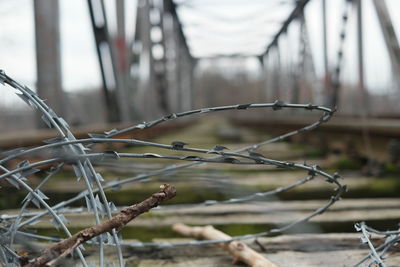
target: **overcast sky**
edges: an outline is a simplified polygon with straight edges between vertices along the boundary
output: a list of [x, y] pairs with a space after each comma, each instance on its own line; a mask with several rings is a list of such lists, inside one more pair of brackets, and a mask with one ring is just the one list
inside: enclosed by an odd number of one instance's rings
[[[293, 4], [288, 0], [178, 0], [187, 3], [178, 10], [192, 53], [196, 56], [205, 56], [214, 54], [239, 52], [253, 54], [261, 53], [279, 28], [280, 24], [292, 9]], [[63, 86], [68, 91], [84, 88], [97, 88], [100, 84], [100, 76], [86, 0], [60, 0], [61, 14], [61, 31]], [[4, 69], [9, 75], [34, 89], [36, 73], [34, 47], [33, 0], [1, 0], [0, 5], [0, 69]], [[391, 89], [392, 77], [389, 60], [371, 0], [362, 0], [364, 4], [364, 25], [366, 81], [372, 91], [380, 92]], [[322, 55], [321, 0], [311, 0], [306, 10], [306, 17], [317, 74], [322, 75], [323, 68]], [[328, 0], [329, 45], [329, 60], [332, 66], [336, 59], [339, 33], [344, 0]], [[351, 82], [356, 82], [355, 15], [351, 12], [349, 24], [349, 37], [345, 52], [345, 70], [344, 79]], [[136, 0], [127, 0], [127, 27], [129, 32], [133, 33], [134, 25]], [[400, 8], [400, 0], [387, 0], [397, 34], [400, 35], [400, 18], [393, 13]], [[108, 14], [111, 26], [115, 23], [113, 0], [106, 0]], [[2, 89], [0, 96], [0, 103], [12, 102], [10, 96], [13, 92]], [[253, 71], [258, 67], [255, 59], [245, 66]], [[288, 44], [297, 42], [293, 40]]]

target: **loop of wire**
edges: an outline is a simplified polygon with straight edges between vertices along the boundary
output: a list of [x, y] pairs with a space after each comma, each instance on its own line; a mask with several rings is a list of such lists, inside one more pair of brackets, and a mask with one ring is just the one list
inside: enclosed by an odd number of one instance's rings
[[[339, 181], [340, 176], [336, 173], [332, 174], [325, 172], [317, 165], [310, 165], [271, 159], [253, 151], [258, 148], [316, 128], [330, 119], [336, 110], [312, 104], [293, 104], [277, 101], [273, 103], [245, 104], [206, 108], [171, 114], [149, 122], [145, 122], [120, 130], [114, 129], [102, 134], [89, 134], [90, 138], [76, 139], [66, 121], [55, 113], [35, 92], [17, 82], [0, 70], [0, 83], [8, 85], [17, 90], [17, 95], [29, 105], [37, 109], [43, 114], [42, 120], [57, 131], [57, 137], [45, 141], [44, 145], [28, 148], [19, 148], [3, 153], [0, 159], [0, 179], [4, 179], [16, 188], [26, 190], [27, 194], [18, 215], [2, 214], [0, 218], [6, 226], [0, 226], [0, 261], [6, 264], [17, 263], [19, 256], [12, 252], [14, 243], [20, 238], [57, 242], [58, 238], [26, 232], [22, 228], [33, 224], [46, 215], [51, 215], [55, 228], [59, 228], [68, 236], [72, 236], [66, 224], [65, 214], [86, 211], [92, 212], [97, 225], [103, 217], [111, 218], [112, 212], [117, 209], [113, 203], [107, 200], [106, 190], [112, 189], [117, 190], [125, 184], [147, 180], [158, 175], [164, 175], [190, 167], [202, 164], [262, 165], [290, 169], [298, 169], [307, 172], [307, 176], [289, 185], [270, 190], [221, 201], [209, 200], [200, 203], [163, 206], [159, 209], [175, 209], [199, 206], [220, 205], [252, 201], [287, 191], [317, 179], [322, 179], [333, 186], [335, 191], [326, 204], [307, 215], [284, 226], [255, 234], [236, 236], [229, 240], [150, 243], [127, 243], [122, 241], [120, 236], [114, 231], [110, 234], [102, 235], [88, 244], [99, 246], [99, 264], [104, 265], [104, 246], [112, 246], [116, 248], [120, 266], [123, 266], [121, 246], [140, 247], [170, 247], [203, 245], [255, 238], [283, 232], [324, 212], [339, 200], [347, 187]], [[116, 137], [122, 134], [152, 127], [165, 122], [193, 115], [235, 110], [243, 111], [263, 108], [269, 108], [275, 111], [283, 109], [301, 109], [322, 112], [320, 118], [313, 123], [302, 128], [232, 152], [221, 151], [217, 149], [203, 149], [186, 146], [184, 142], [172, 142], [172, 144], [164, 144], [134, 139], [121, 139]], [[168, 165], [159, 169], [140, 173], [132, 177], [106, 182], [94, 166], [106, 159], [117, 160], [121, 158], [155, 159], [183, 161], [187, 163]], [[84, 180], [86, 188], [74, 197], [50, 206], [47, 202], [48, 198], [40, 189], [57, 173], [67, 165], [73, 166], [76, 178]], [[150, 153], [126, 153], [114, 151], [92, 152], [93, 147], [99, 144], [111, 144], [116, 143], [160, 148], [167, 151], [176, 150], [189, 154], [184, 156]], [[35, 189], [29, 185], [26, 177], [39, 171], [40, 167], [52, 165], [47, 175]], [[32, 163], [26, 160], [22, 161], [13, 169], [8, 169], [4, 166], [7, 162], [38, 153], [49, 157], [43, 160]], [[82, 199], [86, 200], [86, 208], [71, 208], [70, 204]], [[75, 251], [84, 266], [89, 266], [79, 247]], [[31, 204], [43, 209], [38, 212], [30, 212], [26, 209]], [[198, 156], [189, 153], [201, 154], [205, 156]]]

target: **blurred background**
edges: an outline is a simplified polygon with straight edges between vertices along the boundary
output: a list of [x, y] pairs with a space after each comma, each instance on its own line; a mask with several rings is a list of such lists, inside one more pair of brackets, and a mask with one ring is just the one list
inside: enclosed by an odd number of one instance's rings
[[[400, 114], [399, 96], [400, 50], [398, 40], [400, 21], [393, 13], [400, 5], [396, 0], [378, 1], [374, 0], [352, 1], [302, 0], [234, 1], [158, 0], [151, 1], [125, 0], [60, 0], [56, 1], [36, 0], [2, 0], [0, 6], [0, 66], [7, 74], [36, 91], [60, 115], [73, 126], [103, 130], [131, 123], [152, 120], [171, 113], [212, 106], [247, 103], [283, 101], [293, 103], [312, 103], [338, 109], [334, 121], [326, 127], [329, 133], [341, 132], [340, 147], [354, 146], [345, 143], [353, 143], [364, 157], [384, 161], [396, 159], [400, 121], [396, 120]], [[0, 100], [0, 131], [15, 139], [15, 132], [44, 128], [44, 124], [28, 106], [15, 95], [12, 89], [2, 88]], [[225, 115], [246, 126], [262, 128], [272, 124], [274, 130], [285, 130], [307, 124], [315, 119], [315, 113], [299, 111], [229, 113]], [[313, 145], [326, 147], [333, 142], [319, 141]], [[344, 133], [354, 135], [343, 139]]]
[[[63, 0], [55, 1], [3, 0], [0, 4], [0, 65], [8, 74], [37, 91], [62, 115], [73, 125], [112, 122], [122, 122], [153, 119], [164, 114], [208, 106], [253, 102], [266, 102], [278, 99], [289, 102], [324, 104], [338, 107], [340, 116], [353, 116], [365, 113], [370, 117], [397, 117], [399, 113], [399, 90], [398, 79], [399, 65], [397, 36], [400, 30], [400, 20], [392, 13], [400, 7], [396, 0], [376, 1], [362, 0], [361, 14], [357, 13], [357, 1], [296, 1], [292, 0], [212, 1], [181, 0], [177, 1], [99, 1]], [[23, 102], [16, 98], [11, 90], [2, 90], [0, 101], [2, 132], [29, 126], [35, 128], [35, 120], [28, 119], [31, 113]], [[26, 121], [22, 126], [16, 118]]]

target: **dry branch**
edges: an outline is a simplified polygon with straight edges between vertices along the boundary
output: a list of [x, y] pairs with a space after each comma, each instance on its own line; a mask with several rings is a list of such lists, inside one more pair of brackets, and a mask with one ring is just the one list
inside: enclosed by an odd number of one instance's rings
[[145, 212], [172, 198], [176, 195], [176, 191], [175, 187], [165, 184], [160, 186], [160, 192], [152, 194], [152, 196], [141, 202], [128, 207], [124, 209], [118, 214], [101, 224], [87, 228], [64, 240], [51, 246], [43, 251], [41, 256], [32, 260], [23, 267], [30, 267], [49, 266], [55, 263], [56, 261], [72, 252], [76, 248], [80, 245], [89, 240], [104, 233], [113, 231], [112, 229], [120, 230], [128, 223], [136, 217]]
[[[253, 267], [276, 267], [278, 266], [268, 260], [263, 256], [252, 249], [242, 242], [238, 241], [232, 241], [228, 243], [222, 243], [218, 244], [234, 256], [234, 262], [240, 261], [249, 265]], [[184, 224], [179, 223], [172, 226], [173, 231], [185, 236], [189, 236], [194, 237], [198, 239], [215, 240], [223, 240], [230, 239], [230, 236], [216, 229], [210, 225], [202, 227], [191, 227]]]

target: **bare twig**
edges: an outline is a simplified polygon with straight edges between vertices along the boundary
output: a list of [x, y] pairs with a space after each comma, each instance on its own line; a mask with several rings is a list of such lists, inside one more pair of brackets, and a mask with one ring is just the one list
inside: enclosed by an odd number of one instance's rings
[[[222, 243], [218, 244], [234, 256], [234, 261], [240, 261], [245, 263], [253, 267], [276, 267], [276, 265], [257, 252], [250, 248], [244, 243], [239, 241], [234, 241], [227, 243]], [[174, 231], [185, 236], [189, 236], [194, 237], [198, 239], [217, 240], [231, 239], [230, 236], [216, 229], [210, 225], [203, 227], [191, 227], [184, 224], [179, 223], [172, 226], [173, 231]]]
[[176, 189], [172, 186], [164, 184], [160, 186], [160, 192], [152, 194], [152, 196], [141, 202], [128, 207], [124, 209], [118, 214], [110, 219], [101, 224], [90, 227], [80, 231], [71, 237], [57, 243], [43, 251], [42, 255], [39, 257], [34, 259], [24, 266], [28, 267], [50, 266], [56, 262], [56, 261], [72, 252], [76, 248], [80, 245], [93, 238], [107, 232], [112, 232], [113, 229], [119, 230], [136, 217], [145, 212], [172, 198], [176, 195]]

